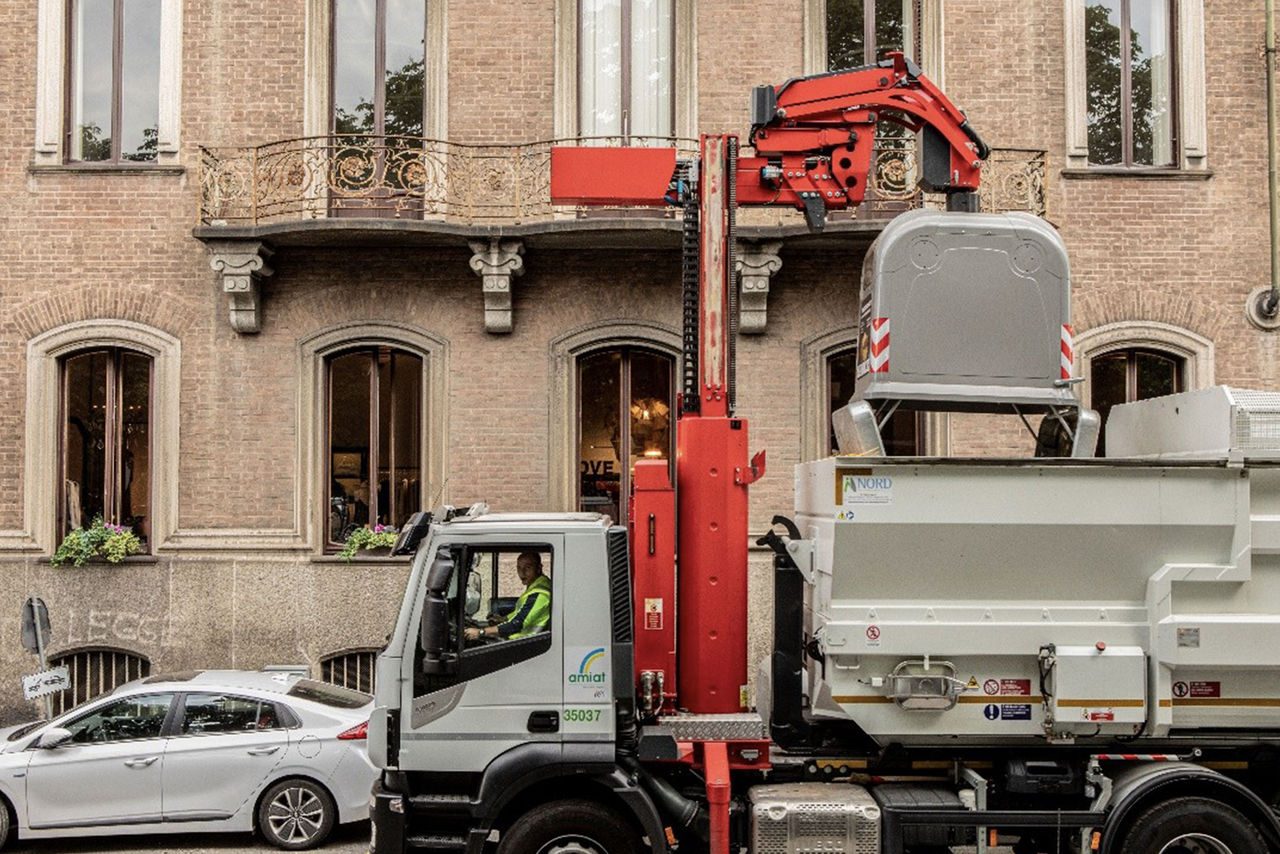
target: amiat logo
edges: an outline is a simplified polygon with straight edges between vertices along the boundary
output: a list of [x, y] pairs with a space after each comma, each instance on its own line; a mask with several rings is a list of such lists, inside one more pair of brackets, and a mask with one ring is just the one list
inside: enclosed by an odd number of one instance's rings
[[587, 685], [604, 683], [606, 679], [603, 664], [600, 668], [600, 672], [591, 672], [597, 663], [602, 661], [606, 655], [603, 646], [589, 651], [582, 660], [577, 673], [571, 673], [568, 677], [569, 683]]

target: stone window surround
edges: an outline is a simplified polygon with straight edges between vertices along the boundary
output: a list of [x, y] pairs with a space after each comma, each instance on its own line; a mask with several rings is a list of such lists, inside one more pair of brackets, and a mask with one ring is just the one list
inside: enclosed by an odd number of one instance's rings
[[[587, 325], [552, 339], [550, 346], [549, 447], [548, 509], [571, 512], [576, 509], [576, 485], [578, 433], [577, 422], [578, 403], [577, 366], [579, 357], [597, 351], [621, 347], [637, 347], [651, 349], [671, 356], [676, 362], [676, 379], [680, 377], [682, 338], [677, 328], [656, 322], [640, 320], [632, 320]], [[627, 520], [613, 520], [621, 525]]]
[[[305, 21], [303, 129], [304, 136], [326, 136], [330, 134], [332, 0], [306, 0]], [[426, 7], [427, 42], [426, 46], [425, 81], [426, 98], [423, 133], [426, 138], [443, 141], [448, 139], [448, 69], [447, 4], [441, 0], [424, 0]]]
[[181, 345], [177, 339], [157, 329], [133, 321], [105, 319], [74, 322], [45, 332], [28, 341], [24, 450], [23, 531], [0, 531], [0, 545], [51, 554], [57, 544], [57, 486], [55, 474], [58, 470], [61, 358], [78, 351], [103, 347], [117, 347], [145, 354], [153, 360], [151, 460], [152, 468], [151, 547], [153, 552], [170, 544], [177, 524]]
[[[39, 166], [61, 166], [65, 164], [66, 78], [66, 55], [68, 40], [69, 0], [39, 0], [37, 15], [37, 56], [34, 165]], [[182, 0], [161, 0], [158, 131], [156, 164], [174, 166], [178, 163], [181, 107], [182, 67]], [[148, 166], [141, 164], [133, 168], [145, 170]]]
[[1089, 362], [1094, 358], [1119, 350], [1141, 348], [1161, 351], [1184, 360], [1183, 384], [1186, 391], [1207, 388], [1215, 383], [1214, 345], [1211, 340], [1191, 331], [1164, 322], [1127, 320], [1106, 324], [1075, 335], [1075, 375], [1084, 379], [1079, 385], [1079, 396], [1084, 406], [1091, 406], [1091, 398]]
[[1064, 32], [1066, 131], [1066, 168], [1072, 170], [1086, 169], [1111, 172], [1200, 171], [1207, 169], [1207, 142], [1203, 0], [1175, 0], [1176, 83], [1175, 100], [1178, 123], [1177, 133], [1179, 162], [1175, 168], [1091, 166], [1088, 159], [1085, 0], [1064, 0]]
[[420, 427], [420, 465], [421, 499], [424, 509], [447, 498], [442, 489], [446, 475], [448, 395], [448, 342], [411, 325], [388, 323], [351, 323], [325, 329], [300, 341], [298, 446], [299, 450], [296, 508], [311, 508], [310, 515], [298, 514], [304, 542], [318, 549], [324, 549], [324, 515], [327, 511], [327, 485], [320, 481], [326, 445], [327, 362], [330, 356], [346, 350], [374, 346], [389, 346], [409, 352], [423, 359], [421, 399], [424, 411]]
[[294, 453], [293, 527], [269, 529], [182, 529], [170, 540], [171, 545], [193, 551], [275, 551], [323, 553], [323, 540], [325, 503], [320, 492], [324, 445], [326, 358], [336, 352], [356, 347], [386, 345], [410, 351], [424, 359], [422, 400], [426, 411], [422, 424], [422, 500], [447, 499], [441, 488], [447, 467], [448, 342], [407, 324], [354, 322], [326, 328], [299, 340], [295, 374], [298, 378], [296, 408], [297, 440]]
[[[910, 58], [916, 61], [931, 81], [945, 92], [945, 66], [943, 46], [944, 12], [944, 0], [920, 0], [922, 24], [920, 37], [922, 48], [922, 56]], [[805, 74], [815, 74], [827, 71], [826, 0], [803, 0], [804, 28], [803, 60]]]
[[[857, 346], [857, 330], [844, 327], [806, 338], [800, 345], [800, 387], [801, 461], [806, 462], [828, 457], [827, 444], [830, 433], [830, 415], [828, 411], [828, 364], [831, 357]], [[926, 412], [924, 426], [924, 453], [929, 456], [945, 456], [950, 454], [950, 419], [946, 413]]]
[[[579, 136], [578, 95], [578, 52], [579, 0], [555, 0], [554, 25], [554, 59], [553, 136], [559, 140]], [[696, 0], [674, 0], [675, 31], [674, 56], [674, 136], [678, 138], [694, 138], [697, 133], [697, 67]]]

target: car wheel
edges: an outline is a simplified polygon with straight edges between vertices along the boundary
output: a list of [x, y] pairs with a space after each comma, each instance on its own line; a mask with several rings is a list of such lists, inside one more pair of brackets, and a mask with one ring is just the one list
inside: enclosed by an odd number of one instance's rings
[[11, 807], [4, 798], [0, 798], [0, 848], [4, 848], [12, 835], [12, 818]]
[[259, 804], [257, 818], [258, 830], [270, 844], [285, 850], [306, 850], [321, 844], [329, 835], [336, 821], [336, 808], [331, 797], [325, 789], [317, 784], [305, 779], [288, 779], [276, 783], [267, 790]]
[[1180, 797], [1158, 804], [1139, 815], [1125, 835], [1120, 854], [1266, 854], [1268, 848], [1252, 822], [1236, 809], [1215, 800], [1193, 797]]
[[497, 854], [642, 854], [641, 833], [614, 811], [589, 802], [566, 800], [537, 807], [517, 820], [502, 836]]

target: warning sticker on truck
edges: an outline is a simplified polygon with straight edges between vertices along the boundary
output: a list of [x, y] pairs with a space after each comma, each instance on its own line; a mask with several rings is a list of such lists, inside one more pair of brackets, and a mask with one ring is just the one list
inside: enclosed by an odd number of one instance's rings
[[1221, 683], [1217, 681], [1178, 681], [1173, 684], [1172, 689], [1174, 697], [1179, 699], [1188, 698], [1221, 698]]
[[662, 630], [664, 622], [664, 605], [663, 598], [645, 598], [644, 603], [644, 630]]
[[990, 678], [985, 680], [982, 687], [985, 694], [995, 696], [1030, 696], [1031, 690], [1031, 679], [997, 678]]
[[1031, 718], [1031, 704], [1001, 704], [1001, 719], [1015, 721], [1029, 721]]

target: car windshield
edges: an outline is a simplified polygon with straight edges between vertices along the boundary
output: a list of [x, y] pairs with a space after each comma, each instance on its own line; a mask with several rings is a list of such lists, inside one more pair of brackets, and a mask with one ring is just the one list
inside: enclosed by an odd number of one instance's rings
[[363, 707], [372, 701], [371, 695], [335, 685], [302, 678], [292, 686], [287, 693], [288, 696], [320, 703], [328, 706], [347, 709], [355, 709]]

